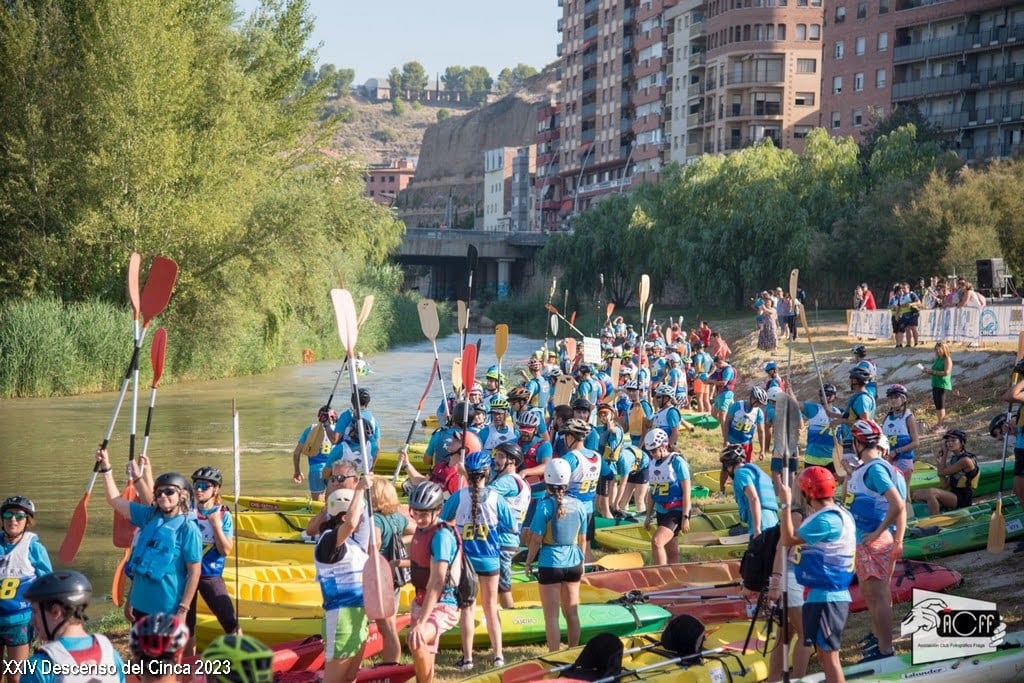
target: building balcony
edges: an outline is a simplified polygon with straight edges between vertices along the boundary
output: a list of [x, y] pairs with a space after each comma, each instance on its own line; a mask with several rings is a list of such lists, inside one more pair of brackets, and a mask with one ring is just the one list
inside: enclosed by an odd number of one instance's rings
[[581, 107], [581, 115], [584, 120], [591, 119], [595, 116], [597, 108], [596, 102], [590, 104], [586, 104]]
[[685, 89], [687, 94], [687, 97], [691, 98], [701, 96], [705, 91], [705, 81], [700, 81], [702, 82], [688, 84]]
[[1005, 43], [1024, 42], [1024, 24], [1018, 24], [1008, 27], [1002, 27], [986, 31], [931, 40], [895, 47], [893, 53], [893, 60], [895, 64], [948, 55], [956, 55], [974, 50], [987, 49], [991, 46]]
[[707, 24], [702, 20], [691, 24], [689, 31], [689, 36], [691, 39], [701, 37], [705, 37], [707, 34]]
[[980, 163], [999, 158], [1018, 158], [1024, 155], [1024, 145], [1018, 144], [1002, 143], [1004, 144], [983, 145], [964, 147], [957, 149], [958, 156], [968, 163]]
[[688, 67], [691, 69], [699, 67], [703, 67], [706, 63], [706, 52], [700, 52], [695, 54], [690, 55], [688, 62]]
[[665, 72], [667, 77], [673, 76], [674, 70], [674, 63], [671, 61], [667, 61], [665, 65]]
[[562, 33], [564, 30], [564, 18], [561, 17], [557, 19], [556, 24], [556, 28], [557, 32]]
[[972, 74], [964, 74], [926, 78], [908, 82], [892, 84], [892, 100], [906, 100], [965, 90], [972, 84]]
[[961, 123], [959, 127], [971, 127], [1005, 123], [1018, 122], [1024, 120], [1024, 103], [1014, 103], [981, 108], [958, 113], [967, 120]]
[[584, 29], [583, 35], [583, 39], [585, 42], [597, 38], [599, 31], [600, 26], [596, 24]]
[[785, 76], [781, 73], [777, 76], [770, 74], [761, 74], [755, 73], [751, 70], [745, 70], [739, 74], [733, 73], [729, 73], [725, 75], [725, 84], [730, 86], [735, 85], [760, 84], [783, 84]]
[[597, 12], [600, 4], [599, 0], [587, 0], [584, 4], [584, 16], [588, 16]]
[[582, 62], [584, 67], [596, 65], [598, 61], [598, 57], [596, 49], [591, 51], [584, 54]]
[[585, 93], [593, 91], [596, 89], [596, 84], [597, 80], [595, 76], [582, 81], [582, 91]]
[[623, 39], [622, 47], [623, 51], [629, 51], [633, 49], [634, 43], [634, 39], [632, 35], [626, 35]]
[[972, 86], [986, 87], [993, 84], [1004, 83], [1012, 83], [1024, 80], [1024, 64], [1008, 64], [978, 71], [970, 74]]
[[702, 112], [698, 112], [690, 114], [686, 117], [686, 125], [687, 129], [691, 129], [700, 127], [703, 125], [702, 116]]
[[627, 25], [631, 24], [635, 18], [635, 7], [624, 8], [622, 17], [624, 24]]
[[714, 141], [708, 141], [704, 143], [703, 148], [704, 153], [713, 154], [716, 152], [716, 146]]
[[563, 43], [558, 43], [556, 46], [556, 56], [561, 57], [563, 56]]
[[595, 140], [596, 134], [596, 129], [583, 130], [580, 137], [581, 143], [591, 143]]

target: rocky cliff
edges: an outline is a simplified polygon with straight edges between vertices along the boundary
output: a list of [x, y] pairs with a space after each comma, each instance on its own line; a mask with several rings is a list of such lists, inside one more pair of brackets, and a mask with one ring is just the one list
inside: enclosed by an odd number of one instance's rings
[[525, 84], [522, 89], [478, 110], [429, 126], [424, 134], [416, 174], [409, 187], [398, 195], [394, 208], [409, 227], [434, 227], [444, 222], [449, 194], [453, 197], [456, 216], [455, 225], [469, 227], [477, 213], [482, 217], [483, 194], [483, 157], [486, 150], [495, 148], [524, 146], [536, 143], [537, 110], [548, 103], [557, 84], [556, 70], [550, 67]]

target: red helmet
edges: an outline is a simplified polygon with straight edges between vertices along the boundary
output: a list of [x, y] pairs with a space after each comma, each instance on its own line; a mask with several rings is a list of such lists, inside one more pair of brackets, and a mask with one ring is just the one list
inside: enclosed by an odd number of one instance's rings
[[851, 429], [853, 439], [859, 443], [871, 446], [877, 446], [883, 437], [881, 428], [875, 421], [862, 419], [855, 422]]
[[463, 431], [459, 430], [451, 438], [450, 443], [452, 447], [462, 445], [463, 435], [465, 436], [465, 448], [467, 453], [479, 452], [483, 450], [482, 443], [477, 434], [470, 431]]
[[819, 466], [809, 466], [799, 475], [798, 482], [800, 491], [809, 499], [825, 499], [833, 497], [836, 489], [836, 481], [834, 476], [827, 468]]

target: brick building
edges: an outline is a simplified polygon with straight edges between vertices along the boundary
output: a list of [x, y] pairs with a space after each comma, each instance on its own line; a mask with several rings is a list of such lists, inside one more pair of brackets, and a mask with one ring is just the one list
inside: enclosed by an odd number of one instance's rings
[[374, 164], [368, 168], [365, 175], [367, 195], [372, 198], [375, 203], [390, 206], [399, 192], [405, 189], [415, 174], [415, 165], [411, 160], [403, 159], [386, 164]]

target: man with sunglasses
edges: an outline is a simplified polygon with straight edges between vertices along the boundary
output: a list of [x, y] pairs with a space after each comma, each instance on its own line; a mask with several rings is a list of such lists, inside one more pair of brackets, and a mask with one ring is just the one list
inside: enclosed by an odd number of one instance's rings
[[[217, 618], [224, 632], [228, 634], [240, 632], [233, 604], [222, 577], [226, 556], [231, 553], [233, 546], [233, 521], [230, 511], [221, 503], [220, 492], [223, 478], [219, 469], [208, 465], [196, 470], [191, 477], [195, 500], [195, 510], [203, 544], [203, 553], [198, 591], [209, 609]], [[186, 621], [190, 633], [194, 633], [196, 620], [196, 601], [194, 597]], [[194, 652], [194, 637], [185, 650], [189, 653]]]
[[322, 501], [324, 497], [323, 479], [322, 474], [328, 464], [333, 442], [328, 433], [332, 434], [338, 417], [336, 411], [326, 404], [319, 409], [316, 423], [311, 424], [303, 431], [293, 452], [293, 482], [300, 484], [304, 478], [300, 468], [302, 455], [306, 455], [308, 459], [308, 482], [311, 498], [315, 501]]
[[[334, 463], [324, 480], [324, 484], [327, 496], [340, 489], [355, 490], [359, 481], [361, 473], [351, 461], [338, 460]], [[305, 537], [310, 541], [317, 539], [322, 531], [322, 527], [330, 518], [328, 507], [325, 505], [312, 517], [305, 530]], [[370, 526], [363, 524], [359, 520], [351, 538], [364, 550], [368, 549]]]

